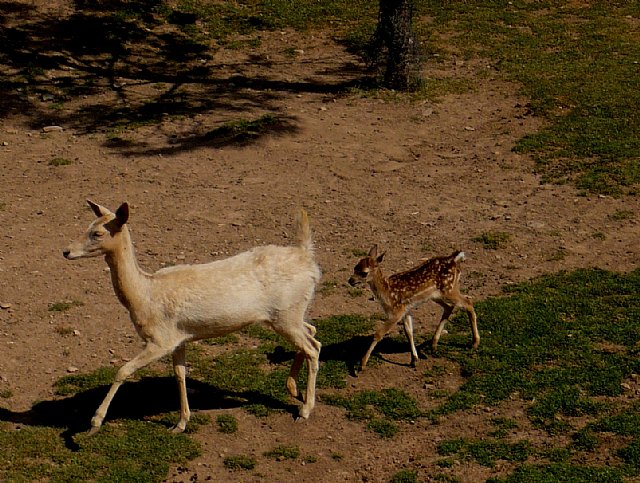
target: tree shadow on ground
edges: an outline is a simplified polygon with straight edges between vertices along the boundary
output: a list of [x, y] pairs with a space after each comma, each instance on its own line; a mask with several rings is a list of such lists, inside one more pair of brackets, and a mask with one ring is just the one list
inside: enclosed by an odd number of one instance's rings
[[[48, 124], [59, 124], [79, 132], [102, 132], [119, 127], [158, 124], [169, 118], [216, 113], [239, 116], [254, 109], [281, 117], [283, 122], [269, 126], [240, 142], [252, 142], [264, 135], [289, 133], [295, 131], [295, 119], [285, 117], [275, 103], [289, 93], [311, 93], [338, 94], [358, 82], [358, 66], [345, 64], [344, 69], [351, 79], [334, 83], [305, 80], [284, 81], [264, 75], [249, 77], [237, 73], [239, 66], [219, 65], [212, 60], [210, 48], [179, 27], [196, 22], [194, 16], [170, 9], [162, 0], [117, 0], [93, 2], [76, 0], [75, 11], [43, 13], [27, 5], [0, 1], [0, 88], [4, 92], [0, 99], [0, 116], [26, 115], [29, 129], [39, 129]], [[238, 143], [238, 138], [221, 136], [215, 130], [171, 144], [164, 154], [175, 153], [202, 145], [220, 146]], [[113, 143], [111, 147], [142, 154], [146, 146]], [[269, 67], [270, 59], [252, 55], [245, 65]]]

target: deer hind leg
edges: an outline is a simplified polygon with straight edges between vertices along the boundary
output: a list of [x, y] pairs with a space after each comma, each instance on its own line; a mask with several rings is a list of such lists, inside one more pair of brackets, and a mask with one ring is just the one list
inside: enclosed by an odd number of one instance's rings
[[305, 398], [299, 414], [298, 420], [307, 419], [315, 406], [315, 390], [317, 375], [319, 368], [319, 356], [322, 344], [314, 338], [315, 328], [302, 320], [306, 310], [297, 310], [280, 315], [279, 319], [274, 325], [274, 329], [293, 344], [298, 350], [294, 358], [286, 384], [289, 392], [293, 397], [298, 397], [298, 392], [296, 382], [296, 378], [304, 361], [307, 360], [308, 376]]
[[[298, 375], [305, 358], [305, 353], [302, 351], [298, 351], [296, 354], [286, 383], [289, 394], [294, 398], [299, 398], [299, 393], [297, 388], [296, 379]], [[312, 325], [304, 322], [304, 327], [309, 337], [313, 338], [316, 332], [316, 328]]]
[[443, 301], [437, 301], [438, 304], [442, 306], [443, 312], [438, 326], [434, 335], [432, 339], [432, 351], [437, 351], [437, 346], [443, 330], [453, 311], [455, 306], [452, 306]]
[[181, 345], [173, 352], [173, 366], [176, 379], [179, 387], [180, 403], [180, 419], [176, 425], [172, 429], [173, 432], [183, 432], [190, 418], [191, 414], [187, 397], [186, 382], [186, 370], [185, 365], [186, 361], [185, 350], [185, 346]]
[[404, 316], [405, 312], [404, 311], [398, 314], [391, 316], [385, 321], [383, 325], [378, 328], [374, 334], [372, 342], [369, 348], [363, 357], [361, 361], [361, 370], [364, 370], [373, 351], [378, 342], [396, 326]]
[[161, 347], [149, 341], [143, 351], [121, 367], [116, 374], [115, 380], [101, 404], [96, 411], [91, 421], [91, 429], [88, 435], [92, 435], [98, 432], [106, 416], [109, 407], [117, 391], [124, 381], [139, 369], [160, 358], [170, 353], [173, 348], [167, 349]]
[[479, 331], [477, 325], [477, 318], [471, 297], [466, 296], [462, 296], [462, 300], [461, 302], [462, 306], [467, 312], [470, 322], [473, 340], [473, 349], [477, 349], [480, 343], [480, 336]]
[[415, 368], [417, 364], [418, 360], [418, 355], [414, 340], [413, 329], [413, 319], [411, 315], [407, 314], [404, 319], [404, 331], [407, 338], [410, 344], [411, 352], [411, 367]]

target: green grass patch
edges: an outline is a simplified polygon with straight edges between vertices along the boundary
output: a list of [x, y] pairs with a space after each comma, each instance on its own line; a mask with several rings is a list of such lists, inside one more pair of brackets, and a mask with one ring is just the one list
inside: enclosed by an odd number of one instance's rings
[[[322, 365], [318, 375], [317, 384], [319, 388], [345, 388], [348, 375], [353, 374], [353, 366], [364, 353], [366, 347], [353, 341], [360, 337], [369, 336], [373, 331], [376, 324], [376, 318], [353, 315], [339, 315], [313, 321], [317, 328], [316, 336], [323, 345], [321, 352]], [[377, 362], [374, 357], [371, 362], [374, 367]]]
[[393, 474], [390, 480], [390, 483], [417, 483], [418, 479], [417, 471], [413, 470], [405, 469], [406, 470], [401, 470]]
[[[210, 416], [204, 413], [196, 412], [192, 413], [186, 428], [183, 434], [195, 434], [201, 426], [210, 425], [212, 421]], [[157, 417], [147, 418], [150, 420], [164, 424], [168, 428], [173, 428], [178, 423], [180, 416], [178, 411], [174, 411], [172, 412], [164, 413]]]
[[18, 429], [0, 430], [0, 446], [3, 450], [3, 464], [0, 470], [0, 480], [5, 481], [121, 481], [160, 482], [167, 478], [170, 467], [175, 464], [183, 464], [201, 454], [199, 445], [184, 435], [170, 433], [164, 426], [154, 423], [135, 421], [124, 421], [117, 424], [111, 424], [103, 428], [97, 435], [90, 437], [80, 434], [75, 436], [76, 450], [66, 448], [60, 429], [44, 427], [22, 426]]
[[113, 383], [116, 373], [118, 369], [114, 367], [102, 367], [89, 374], [76, 374], [64, 376], [56, 381], [54, 385], [55, 394], [62, 396], [66, 396], [78, 394], [93, 389], [103, 386], [110, 385]]
[[[269, 364], [266, 354], [256, 350], [239, 349], [240, 350], [212, 359], [201, 354], [193, 349], [188, 352], [192, 367], [190, 376], [208, 384], [217, 389], [229, 393], [249, 404], [244, 406], [254, 414], [260, 416], [267, 416], [273, 411], [281, 410], [291, 403], [285, 384], [288, 373], [288, 365], [281, 364], [273, 365]], [[266, 402], [251, 402], [248, 395], [253, 395], [253, 400]]]
[[53, 312], [65, 312], [75, 307], [79, 307], [84, 305], [84, 303], [80, 301], [64, 301], [62, 302], [58, 302], [49, 304], [48, 311]]
[[479, 235], [473, 238], [472, 241], [480, 243], [487, 249], [495, 250], [506, 247], [511, 239], [511, 234], [504, 232], [487, 232]]
[[539, 132], [525, 136], [516, 146], [516, 151], [534, 154], [545, 181], [556, 182], [572, 181], [581, 190], [615, 195], [636, 192], [640, 177], [639, 149], [640, 145], [640, 78], [636, 59], [640, 58], [640, 26], [632, 20], [640, 14], [637, 2], [597, 2], [569, 4], [555, 1], [531, 2], [484, 1], [446, 2], [426, 0], [419, 3], [420, 9], [430, 17], [431, 42], [442, 49], [445, 55], [492, 58], [496, 68], [507, 78], [519, 82], [531, 100], [530, 109], [535, 114], [545, 117], [550, 123]]
[[328, 404], [345, 408], [349, 419], [357, 420], [366, 422], [367, 428], [383, 437], [392, 437], [399, 431], [395, 421], [411, 421], [415, 420], [423, 415], [416, 401], [404, 391], [394, 388], [388, 388], [381, 391], [361, 391], [350, 397], [346, 397], [336, 394], [324, 395], [321, 400]]
[[613, 221], [624, 221], [628, 220], [633, 219], [635, 218], [635, 214], [633, 210], [618, 210], [613, 213], [609, 215], [608, 216], [609, 219]]
[[523, 465], [517, 468], [514, 473], [505, 478], [491, 478], [486, 481], [489, 483], [528, 483], [532, 482], [541, 483], [586, 483], [590, 482], [607, 483], [621, 483], [624, 481], [622, 472], [615, 468], [609, 468], [574, 465], [566, 463], [554, 463], [549, 465]]
[[61, 166], [65, 166], [73, 164], [73, 161], [67, 158], [59, 157], [55, 157], [50, 160], [48, 164], [51, 166], [57, 166], [55, 167]]
[[[488, 333], [477, 353], [471, 353], [461, 344], [455, 343], [455, 334], [466, 329], [464, 317], [456, 317], [450, 327], [451, 335], [441, 349], [441, 355], [459, 363], [466, 380], [460, 389], [449, 396], [430, 416], [435, 417], [480, 405], [495, 405], [508, 399], [517, 399], [529, 402], [526, 414], [532, 424], [554, 435], [567, 435], [572, 438], [569, 446], [554, 446], [536, 453], [526, 442], [514, 443], [504, 440], [516, 422], [499, 418], [492, 421], [497, 428], [488, 434], [494, 438], [480, 442], [461, 439], [443, 442], [439, 448], [440, 455], [474, 459], [483, 465], [492, 466], [501, 459], [520, 463], [531, 457], [537, 464], [516, 465], [516, 471], [506, 479], [495, 479], [490, 481], [622, 481], [622, 477], [634, 477], [640, 474], [638, 459], [640, 444], [640, 405], [627, 406], [622, 384], [640, 371], [638, 353], [640, 302], [636, 290], [640, 283], [640, 270], [619, 274], [596, 269], [583, 269], [573, 272], [548, 275], [527, 283], [508, 287], [506, 296], [491, 298], [476, 304], [482, 332]], [[620, 436], [620, 448], [615, 453], [621, 464], [612, 468], [582, 466], [576, 462], [576, 455], [599, 451], [602, 432]], [[546, 458], [549, 462], [543, 465], [539, 458]]]
[[297, 459], [300, 455], [300, 450], [298, 446], [292, 446], [280, 445], [267, 452], [263, 454], [266, 457], [280, 461], [287, 460], [293, 460]]
[[233, 471], [242, 470], [251, 470], [255, 468], [258, 462], [253, 457], [244, 455], [234, 455], [232, 456], [228, 456], [224, 458], [223, 463], [226, 468]]
[[[535, 423], [544, 427], [556, 421], [583, 415], [595, 415], [605, 408], [593, 399], [600, 396], [620, 396], [623, 379], [640, 370], [636, 344], [640, 337], [640, 328], [637, 323], [640, 306], [636, 291], [640, 280], [640, 269], [623, 275], [592, 269], [546, 276], [534, 281], [508, 288], [509, 296], [489, 299], [477, 304], [482, 330], [492, 335], [484, 338], [480, 350], [473, 355], [461, 347], [444, 345], [440, 350], [443, 355], [460, 363], [462, 372], [468, 378], [461, 389], [449, 397], [435, 413], [446, 413], [480, 404], [496, 404], [516, 394], [523, 399], [536, 401], [528, 414]], [[450, 328], [453, 334], [465, 329], [466, 322], [457, 316]], [[606, 324], [602, 320], [615, 321]]]
[[[257, 34], [260, 30], [272, 30], [290, 28], [303, 31], [315, 28], [331, 28], [334, 33], [349, 34], [353, 41], [363, 40], [374, 27], [377, 16], [377, 5], [368, 1], [358, 0], [354, 2], [347, 2], [340, 0], [329, 0], [321, 2], [310, 0], [303, 0], [293, 3], [286, 0], [269, 0], [265, 2], [215, 3], [204, 0], [178, 0], [175, 10], [164, 9], [165, 17], [171, 22], [180, 23], [185, 32], [194, 34], [195, 19], [199, 20], [204, 28], [197, 30], [198, 35], [228, 43], [238, 34], [245, 35]], [[193, 15], [192, 23], [177, 22], [177, 19], [184, 18], [184, 13]]]
[[526, 460], [533, 451], [528, 441], [521, 441], [514, 443], [496, 440], [479, 440], [455, 439], [453, 440], [446, 440], [440, 443], [437, 448], [438, 454], [442, 456], [449, 456], [456, 455], [460, 458], [465, 459], [472, 459], [484, 466], [490, 467], [494, 467], [497, 461], [501, 460], [513, 462], [522, 462]]
[[510, 431], [518, 428], [518, 423], [511, 419], [499, 417], [491, 420], [491, 423], [495, 426], [495, 430], [488, 434], [493, 437], [498, 439], [506, 437]]
[[234, 416], [226, 414], [222, 414], [224, 415], [220, 415], [216, 418], [216, 422], [218, 426], [218, 430], [223, 433], [228, 434], [232, 434], [238, 432], [238, 424], [237, 420]]

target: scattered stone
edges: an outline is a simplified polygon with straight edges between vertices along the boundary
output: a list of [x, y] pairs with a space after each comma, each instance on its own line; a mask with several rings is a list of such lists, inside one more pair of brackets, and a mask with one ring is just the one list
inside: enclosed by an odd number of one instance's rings
[[79, 371], [80, 370], [76, 367], [74, 366], [70, 366], [67, 368], [67, 372], [70, 373], [74, 373]]
[[10, 303], [0, 303], [0, 309], [6, 310], [11, 308], [12, 306], [12, 304]]
[[42, 128], [42, 132], [46, 133], [57, 132], [62, 132], [64, 129], [60, 126], [54, 125], [50, 125], [52, 126], [46, 126]]

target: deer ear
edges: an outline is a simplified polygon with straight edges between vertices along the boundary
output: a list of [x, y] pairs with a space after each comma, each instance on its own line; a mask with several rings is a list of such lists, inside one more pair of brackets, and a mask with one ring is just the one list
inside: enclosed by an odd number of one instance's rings
[[382, 262], [384, 257], [386, 253], [387, 252], [383, 252], [380, 256], [379, 255], [376, 260], [379, 264], [380, 263]]
[[97, 217], [100, 217], [110, 213], [110, 211], [104, 207], [87, 199], [86, 201], [91, 208], [94, 213]]
[[376, 258], [377, 256], [377, 244], [375, 245], [373, 245], [369, 252], [368, 256], [372, 258]]
[[117, 210], [115, 214], [116, 216], [115, 220], [119, 226], [123, 226], [128, 220], [129, 216], [129, 206], [127, 202], [125, 202], [121, 204], [121, 205]]

